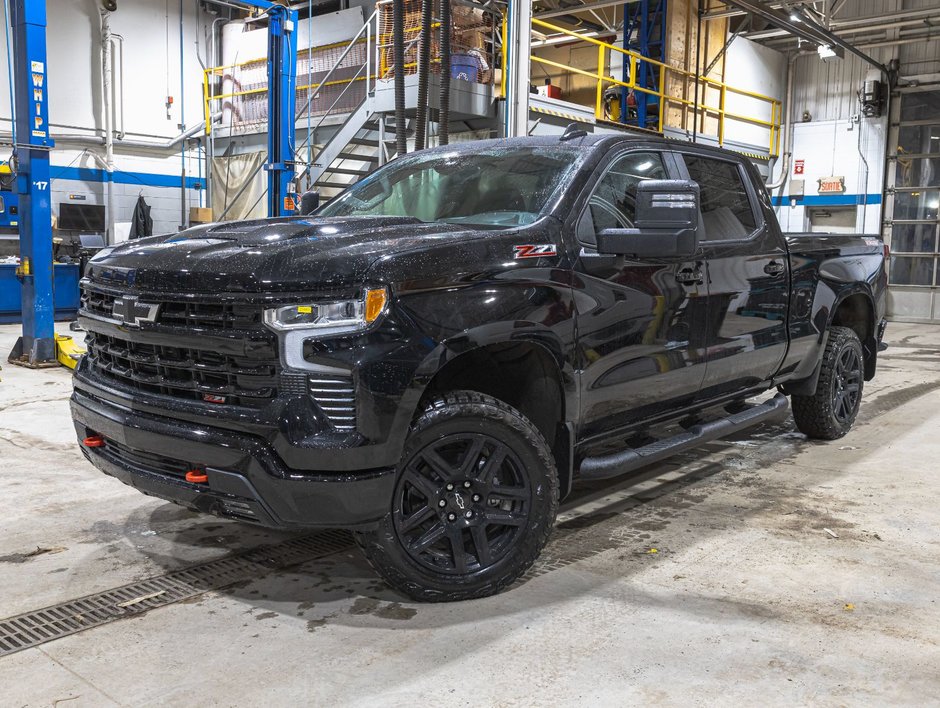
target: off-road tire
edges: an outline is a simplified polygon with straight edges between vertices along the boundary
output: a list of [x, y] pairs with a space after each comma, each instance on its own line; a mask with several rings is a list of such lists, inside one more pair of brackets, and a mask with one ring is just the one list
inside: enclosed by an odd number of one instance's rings
[[[833, 326], [830, 330], [827, 344], [822, 357], [820, 373], [815, 393], [808, 396], [792, 395], [791, 400], [794, 419], [799, 430], [811, 438], [826, 440], [834, 440], [842, 437], [851, 429], [859, 410], [864, 382], [864, 358], [862, 346], [856, 333], [849, 328]], [[857, 392], [850, 404], [840, 409], [840, 396], [848, 386], [857, 386]], [[858, 364], [848, 376], [849, 384], [845, 373], [840, 366], [846, 358]]]
[[[471, 391], [454, 391], [433, 399], [413, 424], [403, 450], [395, 492], [389, 511], [376, 528], [355, 533], [355, 539], [371, 566], [393, 587], [417, 601], [432, 602], [458, 601], [494, 595], [512, 584], [533, 564], [549, 538], [558, 508], [558, 475], [549, 445], [533, 423], [513, 407], [492, 397]], [[528, 484], [525, 501], [500, 501], [481, 492], [481, 502], [475, 506], [484, 529], [483, 540], [506, 532], [500, 556], [487, 554], [493, 564], [485, 567], [480, 552], [464, 556], [463, 566], [458, 566], [458, 552], [450, 535], [435, 543], [449, 544], [430, 561], [416, 556], [414, 540], [406, 547], [403, 507], [408, 503], [406, 494], [415, 494], [416, 487], [403, 487], [413, 478], [414, 464], [423, 464], [425, 451], [452, 439], [462, 440], [461, 435], [468, 440], [483, 439], [487, 448], [508, 450], [501, 468]], [[436, 507], [453, 502], [454, 492], [445, 492], [446, 485], [442, 483], [422, 495], [427, 498], [424, 523], [430, 533], [439, 524], [447, 528], [449, 506], [438, 513]], [[497, 513], [508, 505], [509, 510], [524, 509], [517, 514], [526, 520], [513, 527], [492, 527], [481, 521], [490, 513]], [[463, 527], [468, 543], [461, 550], [476, 549], [477, 539], [471, 528]], [[482, 470], [495, 452], [474, 463], [474, 469]], [[428, 565], [453, 561], [453, 566], [440, 571]], [[461, 510], [470, 499], [465, 493], [459, 502]], [[474, 571], [466, 561], [469, 557], [477, 567]], [[433, 467], [428, 478], [438, 480]], [[446, 558], [446, 547], [451, 548], [451, 560]], [[507, 486], [505, 493], [516, 490]], [[447, 534], [455, 533], [451, 525]]]

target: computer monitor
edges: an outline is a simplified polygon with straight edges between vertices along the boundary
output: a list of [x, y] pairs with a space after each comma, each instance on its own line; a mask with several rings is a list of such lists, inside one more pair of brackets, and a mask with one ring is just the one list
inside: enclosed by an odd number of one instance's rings
[[59, 203], [58, 229], [63, 230], [90, 232], [104, 232], [106, 228], [105, 206], [92, 204]]

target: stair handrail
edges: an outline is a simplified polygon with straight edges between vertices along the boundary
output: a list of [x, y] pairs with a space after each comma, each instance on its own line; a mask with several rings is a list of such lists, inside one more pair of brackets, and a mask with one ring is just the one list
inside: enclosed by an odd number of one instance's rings
[[[298, 153], [310, 143], [311, 137], [321, 126], [326, 118], [344, 95], [348, 89], [358, 78], [367, 65], [363, 65], [349, 81], [323, 115], [322, 114], [316, 124], [310, 128], [302, 144], [295, 149]], [[354, 114], [368, 97], [368, 84], [367, 87], [367, 93], [363, 100], [354, 110], [350, 112], [350, 115]], [[304, 176], [309, 170], [310, 165], [307, 165], [304, 171], [298, 177]]]
[[[349, 44], [340, 57], [324, 78], [319, 82], [317, 92], [308, 99], [306, 110], [308, 111], [313, 99], [319, 94], [319, 87], [324, 86], [329, 78], [348, 53], [353, 44], [357, 42], [365, 29], [367, 46], [366, 62], [347, 83], [346, 85], [319, 119], [316, 124], [309, 129], [303, 142], [295, 149], [295, 153], [300, 153], [310, 142], [312, 137], [322, 125], [324, 121], [347, 91], [356, 81], [364, 69], [366, 69], [366, 90], [364, 98], [357, 107], [350, 112], [350, 116], [354, 115], [369, 97], [370, 93], [370, 87], [372, 56], [372, 39], [371, 24], [374, 19], [377, 21], [379, 9], [377, 8]], [[377, 70], [379, 65], [379, 34], [377, 22], [375, 35], [375, 64]], [[297, 161], [306, 166], [296, 177], [298, 181], [310, 173], [311, 168], [318, 163], [307, 164]], [[421, 38], [417, 35], [405, 44], [406, 50], [418, 43]], [[295, 117], [299, 118], [302, 111]], [[380, 1], [378, 4], [387, 4]]]
[[[309, 111], [312, 101], [316, 99], [319, 95], [321, 87], [327, 84], [333, 74], [348, 55], [352, 48], [360, 39], [365, 31], [367, 46], [366, 57], [366, 62], [365, 66], [370, 66], [371, 60], [371, 28], [373, 20], [377, 19], [378, 15], [377, 8], [369, 17], [357, 33], [347, 45], [337, 60], [324, 77], [318, 84], [317, 89], [309, 96], [305, 107], [295, 114], [295, 120], [299, 119], [300, 115], [305, 111]], [[369, 76], [367, 75], [366, 81], [367, 95], [369, 88]]]

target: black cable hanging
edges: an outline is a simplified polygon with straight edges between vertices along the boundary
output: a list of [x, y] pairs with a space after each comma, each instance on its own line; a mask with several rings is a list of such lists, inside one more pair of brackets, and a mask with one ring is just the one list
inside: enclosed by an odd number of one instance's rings
[[407, 128], [405, 114], [405, 81], [404, 16], [404, 0], [393, 0], [393, 45], [394, 79], [395, 120], [396, 142], [396, 156], [404, 155], [407, 151]]
[[440, 54], [441, 58], [439, 97], [439, 114], [438, 121], [439, 145], [449, 145], [450, 97], [451, 77], [451, 9], [450, 0], [441, 0]]
[[423, 150], [426, 146], [428, 103], [428, 87], [430, 68], [430, 53], [433, 0], [422, 0], [420, 36], [418, 51], [418, 80], [415, 133], [415, 150]]

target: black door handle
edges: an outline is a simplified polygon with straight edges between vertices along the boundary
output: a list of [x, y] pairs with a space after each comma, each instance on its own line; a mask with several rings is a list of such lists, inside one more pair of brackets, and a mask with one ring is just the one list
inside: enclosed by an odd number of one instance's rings
[[776, 261], [770, 261], [763, 269], [766, 274], [773, 276], [777, 276], [782, 274], [785, 272], [786, 268], [784, 264]]
[[684, 285], [701, 284], [704, 282], [704, 276], [702, 270], [697, 268], [685, 268], [676, 272], [675, 277], [677, 282]]

